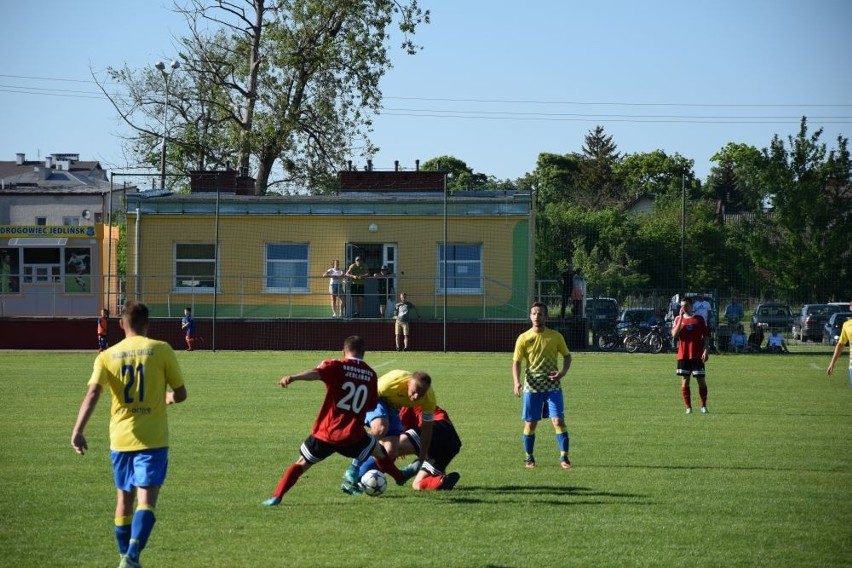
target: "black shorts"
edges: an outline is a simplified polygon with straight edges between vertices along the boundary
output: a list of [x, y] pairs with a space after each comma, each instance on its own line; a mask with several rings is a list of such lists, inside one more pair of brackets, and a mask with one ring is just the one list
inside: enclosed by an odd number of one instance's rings
[[677, 363], [676, 375], [681, 376], [688, 376], [705, 377], [705, 367], [704, 362], [700, 359], [687, 359], [683, 360], [679, 359]]
[[[433, 422], [433, 434], [426, 463], [421, 466], [432, 474], [437, 475], [443, 474], [451, 461], [460, 451], [462, 443], [452, 423], [446, 420], [441, 420]], [[414, 445], [416, 453], [420, 453], [420, 428], [407, 430], [405, 433]]]
[[304, 459], [312, 464], [318, 463], [335, 453], [351, 458], [356, 458], [362, 461], [367, 459], [371, 454], [377, 442], [372, 436], [367, 435], [356, 443], [346, 446], [334, 444], [320, 440], [311, 435], [303, 443], [300, 448], [300, 453]]
[[350, 295], [353, 296], [364, 296], [364, 291], [365, 289], [363, 284], [358, 285], [354, 284], [353, 283], [350, 287]]

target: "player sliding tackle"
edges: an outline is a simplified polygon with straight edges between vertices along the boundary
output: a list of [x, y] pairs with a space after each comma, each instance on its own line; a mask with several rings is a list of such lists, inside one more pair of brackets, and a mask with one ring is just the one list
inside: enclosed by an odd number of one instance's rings
[[[378, 383], [379, 401], [374, 410], [367, 413], [365, 424], [369, 426], [371, 435], [380, 440], [391, 456], [417, 454], [419, 459], [403, 470], [404, 481], [397, 480], [397, 484], [402, 485], [408, 478], [416, 476], [413, 487], [418, 490], [452, 489], [459, 479], [459, 473], [444, 475], [443, 470], [460, 449], [461, 443], [445, 412], [437, 408], [435, 392], [431, 385], [431, 377], [423, 371], [412, 372], [401, 370], [393, 370], [380, 377]], [[355, 459], [345, 473], [341, 490], [351, 494], [360, 493], [357, 482], [364, 473], [374, 467], [370, 460]], [[403, 424], [400, 418], [400, 409], [418, 410], [406, 425], [410, 429], [403, 434]], [[441, 420], [440, 427], [436, 429], [436, 420]], [[437, 431], [440, 439], [434, 437]]]
[[324, 360], [315, 368], [281, 378], [278, 384], [285, 389], [294, 381], [322, 380], [326, 386], [326, 395], [315, 422], [311, 433], [301, 446], [299, 458], [286, 469], [272, 497], [263, 502], [267, 506], [274, 506], [280, 503], [283, 496], [311, 466], [336, 453], [352, 458], [364, 460], [372, 455], [376, 460], [379, 469], [392, 477], [399, 483], [404, 481], [403, 475], [394, 464], [393, 460], [375, 438], [367, 433], [363, 426], [367, 410], [375, 406], [378, 399], [377, 385], [378, 379], [376, 372], [364, 361], [365, 346], [363, 339], [357, 336], [350, 336], [344, 342], [342, 359]]

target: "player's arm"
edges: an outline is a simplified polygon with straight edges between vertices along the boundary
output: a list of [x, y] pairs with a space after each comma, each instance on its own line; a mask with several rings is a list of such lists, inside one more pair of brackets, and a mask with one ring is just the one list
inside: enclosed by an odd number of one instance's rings
[[836, 345], [831, 359], [827, 368], [827, 375], [832, 375], [836, 361], [840, 358], [845, 344], [842, 335]]
[[559, 371], [555, 371], [550, 374], [550, 379], [554, 381], [558, 380], [567, 375], [568, 370], [570, 369], [572, 357], [570, 352], [563, 356], [563, 363], [562, 367]]
[[434, 423], [431, 419], [427, 421], [424, 419], [421, 426], [420, 439], [420, 449], [419, 460], [423, 463], [427, 458], [433, 435], [433, 427]]
[[172, 390], [168, 390], [166, 394], [166, 404], [169, 405], [184, 402], [187, 398], [187, 390], [185, 386], [181, 386], [176, 389]]
[[671, 330], [672, 337], [676, 339], [679, 335], [681, 331], [682, 327], [682, 320], [683, 312], [682, 309], [680, 315], [676, 316]]
[[515, 361], [513, 360], [512, 364], [513, 386], [513, 391], [516, 396], [520, 396], [521, 392], [521, 384], [520, 380], [521, 372], [521, 365], [520, 361]]
[[279, 384], [282, 388], [286, 388], [291, 383], [295, 381], [309, 381], [321, 379], [320, 373], [315, 369], [310, 369], [294, 375], [288, 375], [283, 377], [279, 380]]
[[95, 409], [103, 388], [98, 384], [90, 384], [81, 404], [76, 422], [72, 431], [71, 445], [78, 454], [83, 455], [88, 448], [87, 441], [84, 434], [85, 428]]

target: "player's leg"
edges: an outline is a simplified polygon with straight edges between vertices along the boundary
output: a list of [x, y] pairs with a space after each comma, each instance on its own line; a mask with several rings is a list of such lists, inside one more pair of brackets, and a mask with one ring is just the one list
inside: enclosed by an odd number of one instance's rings
[[563, 469], [571, 469], [571, 463], [569, 457], [569, 451], [570, 439], [564, 419], [564, 400], [562, 390], [549, 392], [547, 402], [548, 408], [548, 412], [556, 434], [556, 440], [560, 455], [560, 464]]
[[116, 505], [114, 519], [115, 525], [114, 532], [119, 553], [122, 557], [126, 556], [131, 536], [131, 527], [136, 493], [136, 489], [133, 484], [132, 456], [130, 452], [123, 452], [111, 451], [111, 457], [116, 493]]
[[401, 351], [401, 343], [400, 338], [401, 340], [402, 328], [401, 324], [397, 319], [394, 326], [394, 332], [395, 346], [397, 351]]
[[412, 484], [413, 490], [452, 490], [460, 478], [458, 472], [446, 473], [449, 465], [453, 458], [461, 451], [461, 441], [451, 422], [442, 420], [434, 423], [434, 429], [433, 436], [429, 451], [429, 458], [421, 465]]
[[522, 440], [525, 456], [524, 463], [527, 468], [535, 468], [534, 450], [535, 444], [535, 434], [538, 421], [542, 419], [543, 404], [544, 400], [540, 393], [524, 392], [522, 396], [522, 418], [524, 425]]
[[322, 442], [310, 435], [301, 446], [299, 458], [285, 470], [274, 492], [272, 497], [262, 503], [267, 506], [274, 506], [279, 504], [284, 494], [294, 486], [303, 473], [307, 471], [314, 464], [320, 462], [333, 453], [335, 449], [330, 445]]
[[703, 414], [708, 414], [709, 412], [707, 405], [708, 391], [703, 364], [701, 369], [694, 371], [694, 375], [698, 384], [699, 389], [700, 411]]
[[130, 539], [126, 554], [130, 566], [134, 562], [138, 564], [140, 555], [146, 546], [156, 521], [155, 511], [160, 490], [166, 479], [168, 464], [168, 448], [157, 449], [134, 452], [133, 462], [134, 474], [134, 484], [137, 488], [137, 506], [132, 518]]
[[[375, 409], [368, 412], [365, 416], [365, 424], [369, 427], [371, 435], [377, 440], [381, 440], [391, 434], [398, 435], [401, 431], [401, 425], [397, 426], [391, 433], [391, 417], [395, 415], [398, 423], [398, 415], [387, 405], [380, 402]], [[357, 485], [364, 473], [370, 469], [376, 469], [375, 460], [368, 453], [366, 457], [354, 459], [343, 475], [343, 484], [342, 489], [346, 491]]]
[[187, 351], [192, 351], [193, 347], [192, 341], [192, 337], [189, 333], [185, 336], [185, 340], [187, 347]]
[[682, 397], [686, 410], [686, 414], [691, 414], [692, 412], [690, 378], [692, 371], [692, 367], [689, 360], [678, 360], [676, 374], [681, 377], [681, 391]]

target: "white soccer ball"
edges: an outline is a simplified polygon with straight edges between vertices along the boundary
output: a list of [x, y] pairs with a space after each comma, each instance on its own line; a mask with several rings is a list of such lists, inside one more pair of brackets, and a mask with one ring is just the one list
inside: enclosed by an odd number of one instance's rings
[[387, 480], [385, 476], [381, 471], [373, 469], [366, 472], [360, 480], [363, 491], [366, 495], [373, 496], [379, 496], [383, 494], [387, 487]]

